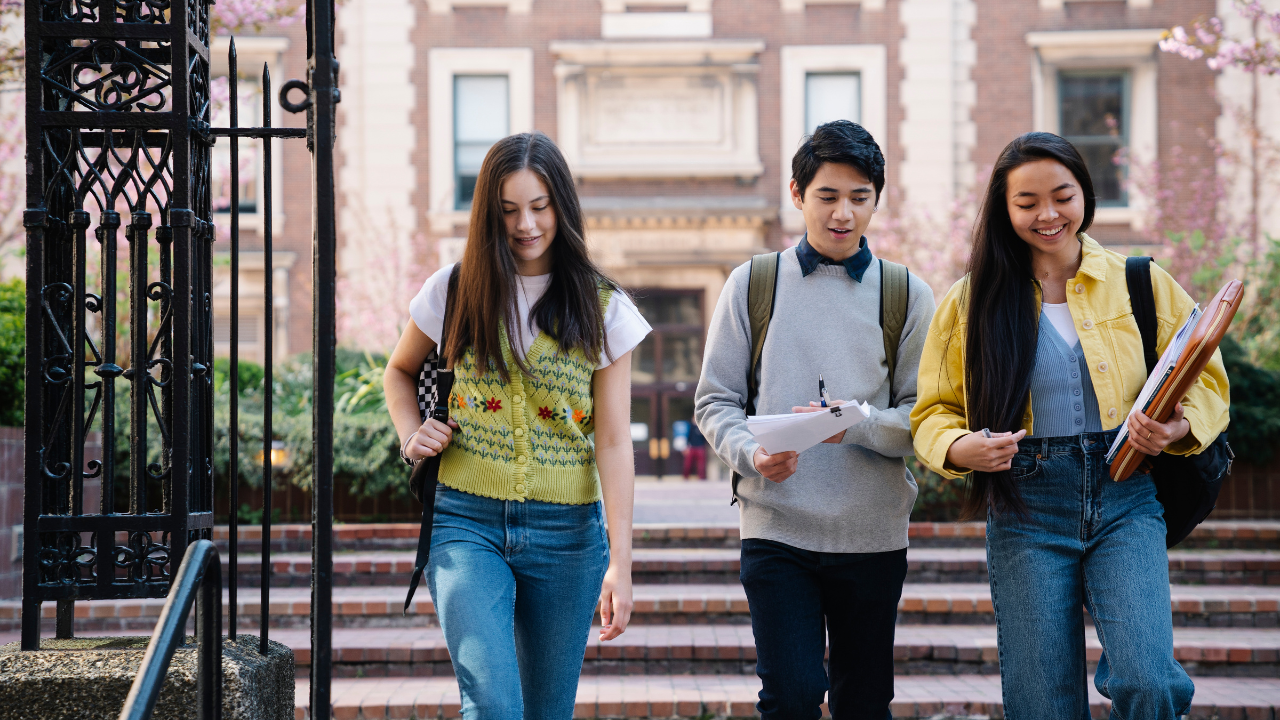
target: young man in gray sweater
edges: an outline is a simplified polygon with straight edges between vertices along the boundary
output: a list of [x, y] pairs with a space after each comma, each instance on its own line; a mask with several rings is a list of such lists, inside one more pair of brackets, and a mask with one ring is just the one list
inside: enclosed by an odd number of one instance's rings
[[[796, 247], [780, 253], [774, 308], [759, 363], [755, 412], [762, 415], [810, 410], [821, 374], [833, 399], [867, 401], [872, 407], [870, 418], [804, 452], [767, 453], [746, 429], [746, 410], [752, 343], [748, 306], [749, 262], [733, 270], [713, 314], [696, 401], [696, 420], [717, 455], [742, 477], [736, 489], [741, 513], [741, 578], [748, 596], [762, 686], [757, 707], [764, 720], [817, 720], [827, 690], [832, 718], [888, 718], [893, 692], [893, 646], [896, 611], [907, 569], [908, 519], [918, 489], [902, 458], [913, 453], [909, 416], [916, 399], [916, 375], [935, 304], [930, 286], [910, 276], [907, 314], [890, 382], [880, 318], [880, 270], [865, 235], [884, 188], [884, 158], [878, 145], [863, 127], [845, 120], [819, 126], [794, 155], [791, 188], [793, 204], [804, 213], [807, 235]], [[822, 662], [829, 637], [829, 678]]]

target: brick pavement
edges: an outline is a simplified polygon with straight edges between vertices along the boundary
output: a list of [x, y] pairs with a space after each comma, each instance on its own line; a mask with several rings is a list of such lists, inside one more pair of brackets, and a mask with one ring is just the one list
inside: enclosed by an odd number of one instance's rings
[[[724, 717], [754, 717], [759, 681], [755, 676], [687, 675], [681, 676], [609, 677], [583, 677], [579, 685], [574, 718], [620, 717], [670, 717], [695, 718], [708, 714]], [[453, 678], [375, 678], [333, 680], [333, 719], [344, 720], [395, 718], [460, 718], [460, 695]], [[939, 715], [1001, 715], [1002, 703], [999, 676], [955, 675], [896, 677], [893, 713], [898, 718], [921, 718]], [[1280, 701], [1280, 679], [1196, 678], [1197, 689], [1190, 716], [1194, 720], [1243, 718], [1274, 720]], [[1089, 684], [1092, 717], [1106, 718], [1110, 704]], [[307, 718], [307, 680], [298, 680], [296, 688], [296, 719]]]

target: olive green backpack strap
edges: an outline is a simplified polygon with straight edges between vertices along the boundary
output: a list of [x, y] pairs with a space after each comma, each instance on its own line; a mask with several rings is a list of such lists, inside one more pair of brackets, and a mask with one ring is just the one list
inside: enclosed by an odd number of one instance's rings
[[[775, 303], [778, 268], [780, 260], [780, 252], [755, 255], [751, 261], [747, 300], [751, 341], [751, 354], [747, 374], [747, 396], [744, 408], [747, 415], [754, 414], [758, 390], [756, 373]], [[732, 475], [732, 492], [731, 505], [738, 503], [737, 488], [741, 476], [735, 471]]]
[[879, 321], [882, 331], [890, 384], [891, 396], [898, 351], [908, 311], [909, 299], [909, 271], [904, 265], [880, 259], [881, 281], [880, 314]]

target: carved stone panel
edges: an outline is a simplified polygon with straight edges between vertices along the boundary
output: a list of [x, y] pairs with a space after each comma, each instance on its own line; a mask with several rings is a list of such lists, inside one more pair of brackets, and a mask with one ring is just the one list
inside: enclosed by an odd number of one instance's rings
[[561, 59], [557, 66], [560, 144], [576, 175], [583, 177], [756, 177], [763, 171], [758, 152], [758, 107], [755, 57], [763, 47], [759, 42], [705, 42], [601, 43], [554, 43], [552, 49]]

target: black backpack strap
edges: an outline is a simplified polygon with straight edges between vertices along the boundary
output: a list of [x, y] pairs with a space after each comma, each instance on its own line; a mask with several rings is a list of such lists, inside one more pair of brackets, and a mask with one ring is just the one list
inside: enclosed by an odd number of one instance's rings
[[[751, 354], [747, 374], [747, 392], [744, 409], [748, 416], [755, 413], [755, 404], [758, 393], [756, 372], [761, 356], [766, 335], [776, 301], [777, 277], [781, 252], [773, 252], [754, 256], [751, 261], [747, 297], [751, 343]], [[741, 476], [733, 471], [731, 478], [732, 495], [730, 505], [738, 504], [737, 489]]]
[[[412, 573], [403, 611], [406, 615], [429, 560], [441, 454], [437, 454], [416, 462], [410, 478], [410, 487], [420, 488], [418, 493], [423, 505], [421, 522], [415, 562], [415, 569]], [[445, 339], [460, 272], [460, 263], [454, 266], [449, 278], [443, 323], [437, 350], [439, 356], [437, 378], [433, 388], [434, 395], [431, 410], [431, 417], [442, 422], [448, 421], [449, 402], [453, 381], [452, 369], [443, 367], [447, 362]]]
[[1152, 372], [1158, 363], [1157, 344], [1157, 319], [1151, 275], [1151, 257], [1128, 257], [1125, 266], [1127, 286], [1130, 297], [1131, 307], [1142, 337], [1144, 357], [1148, 375]]

